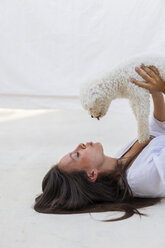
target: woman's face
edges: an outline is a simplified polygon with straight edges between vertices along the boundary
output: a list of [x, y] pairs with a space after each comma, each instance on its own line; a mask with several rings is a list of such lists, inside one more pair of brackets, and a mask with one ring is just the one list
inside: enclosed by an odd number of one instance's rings
[[59, 170], [60, 168], [63, 170], [69, 172], [73, 170], [82, 170], [89, 171], [92, 169], [99, 169], [103, 163], [104, 161], [104, 157], [105, 157], [102, 144], [98, 142], [96, 143], [88, 142], [85, 144], [81, 143], [71, 152], [62, 157], [58, 164]]

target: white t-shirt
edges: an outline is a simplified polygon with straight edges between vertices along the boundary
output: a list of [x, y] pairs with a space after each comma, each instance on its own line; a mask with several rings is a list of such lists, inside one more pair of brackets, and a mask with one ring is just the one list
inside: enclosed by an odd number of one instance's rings
[[[152, 115], [149, 122], [150, 128], [150, 135], [155, 136], [150, 142], [141, 152], [137, 157], [132, 164], [130, 168], [127, 169], [126, 174], [128, 183], [132, 190], [134, 196], [139, 197], [165, 197], [165, 121], [163, 122], [159, 121], [155, 118], [153, 114]], [[138, 140], [135, 138], [119, 151], [115, 154], [114, 158], [119, 158]]]

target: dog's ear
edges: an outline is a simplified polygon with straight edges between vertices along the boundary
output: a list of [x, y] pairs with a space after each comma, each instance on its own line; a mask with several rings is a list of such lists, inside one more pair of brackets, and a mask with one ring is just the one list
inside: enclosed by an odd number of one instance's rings
[[98, 98], [98, 94], [96, 92], [92, 92], [90, 98], [90, 102], [92, 105], [96, 104]]

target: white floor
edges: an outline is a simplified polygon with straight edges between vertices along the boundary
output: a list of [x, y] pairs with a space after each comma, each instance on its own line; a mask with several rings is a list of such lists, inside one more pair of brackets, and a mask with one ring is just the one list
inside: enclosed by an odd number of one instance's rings
[[116, 152], [131, 139], [137, 136], [136, 131], [136, 123], [134, 117], [126, 100], [113, 101], [109, 114], [99, 121], [91, 118], [85, 111], [81, 110], [11, 110], [0, 109], [0, 248], [47, 248], [51, 247], [60, 248], [107, 248], [111, 247], [115, 248], [128, 247], [139, 248], [143, 247], [148, 248], [164, 248], [165, 238], [164, 234], [165, 220], [165, 201], [155, 206], [142, 210], [150, 216], [140, 218], [136, 216], [123, 221], [112, 223], [105, 223], [94, 220], [119, 216], [115, 213], [98, 213], [92, 214], [92, 218], [89, 214], [63, 215], [53, 215], [39, 214], [33, 210], [34, 197], [41, 192], [41, 182], [45, 174], [51, 166], [58, 162], [61, 156], [70, 151], [80, 142], [95, 141], [103, 142], [105, 154], [112, 156]]

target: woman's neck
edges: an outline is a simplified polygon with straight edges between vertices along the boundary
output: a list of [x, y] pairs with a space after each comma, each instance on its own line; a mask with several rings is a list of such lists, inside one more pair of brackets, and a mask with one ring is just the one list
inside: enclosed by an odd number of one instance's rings
[[99, 170], [99, 173], [102, 173], [100, 174], [105, 173], [112, 172], [115, 168], [117, 164], [117, 159], [113, 158], [114, 157], [106, 156], [105, 154], [104, 159], [104, 161], [102, 165]]

